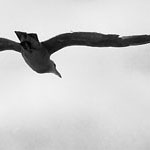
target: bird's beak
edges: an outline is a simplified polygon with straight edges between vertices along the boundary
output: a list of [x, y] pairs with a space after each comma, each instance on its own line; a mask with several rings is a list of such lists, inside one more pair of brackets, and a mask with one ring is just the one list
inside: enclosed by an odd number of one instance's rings
[[61, 78], [62, 78], [61, 74], [55, 69], [55, 71], [53, 73]]

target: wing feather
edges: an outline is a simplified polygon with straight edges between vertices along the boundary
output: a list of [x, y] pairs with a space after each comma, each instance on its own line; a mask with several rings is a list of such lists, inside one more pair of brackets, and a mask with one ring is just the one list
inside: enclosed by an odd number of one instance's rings
[[140, 45], [150, 43], [150, 35], [142, 35], [126, 36], [120, 37], [119, 35], [115, 34], [104, 34], [93, 32], [74, 32], [72, 33], [66, 33], [58, 35], [48, 40], [41, 42], [48, 50], [50, 55], [59, 50], [67, 46], [79, 45], [82, 46], [101, 47], [122, 47]]
[[0, 38], [0, 51], [9, 50], [14, 50], [18, 52], [21, 52], [21, 45], [18, 43], [14, 41], [8, 39], [2, 38]]

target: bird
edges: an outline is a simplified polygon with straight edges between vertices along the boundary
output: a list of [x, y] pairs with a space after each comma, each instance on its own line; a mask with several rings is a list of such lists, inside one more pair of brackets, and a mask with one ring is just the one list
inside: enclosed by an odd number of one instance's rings
[[61, 78], [62, 78], [61, 74], [59, 72], [56, 67], [56, 65], [54, 61], [50, 59], [51, 55], [61, 49], [70, 46], [80, 46], [101, 47], [123, 47], [141, 45], [150, 43], [150, 35], [145, 34], [143, 35], [119, 36], [121, 35], [115, 34], [105, 34], [94, 32], [77, 32], [63, 33], [55, 36], [47, 40], [43, 41], [40, 42], [37, 34], [35, 33], [30, 33], [18, 31], [14, 31], [19, 40], [19, 42], [14, 41], [6, 38], [0, 38], [0, 51], [9, 50], [13, 50], [17, 52], [21, 53], [22, 56], [27, 64], [36, 72], [41, 74], [46, 73], [52, 73], [56, 75]]

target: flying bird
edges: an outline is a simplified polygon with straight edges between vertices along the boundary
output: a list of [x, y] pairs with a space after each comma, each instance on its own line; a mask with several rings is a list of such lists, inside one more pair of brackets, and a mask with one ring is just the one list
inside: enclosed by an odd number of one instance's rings
[[53, 73], [58, 76], [61, 77], [61, 75], [56, 68], [56, 64], [50, 58], [51, 55], [64, 47], [77, 45], [81, 46], [102, 47], [123, 47], [140, 45], [150, 43], [150, 35], [142, 35], [124, 36], [120, 36], [116, 34], [105, 34], [93, 32], [74, 32], [61, 34], [54, 37], [45, 41], [40, 42], [36, 33], [29, 33], [17, 31], [15, 31], [16, 34], [20, 42], [16, 42], [5, 38], [0, 38], [0, 51], [7, 50], [14, 50], [22, 54], [23, 57], [25, 61], [32, 69], [38, 73]]

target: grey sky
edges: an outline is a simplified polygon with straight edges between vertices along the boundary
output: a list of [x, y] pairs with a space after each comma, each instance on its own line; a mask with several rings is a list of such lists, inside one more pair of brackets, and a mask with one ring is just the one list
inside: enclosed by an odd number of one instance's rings
[[[75, 47], [69, 47], [62, 50], [53, 55], [52, 58], [56, 63], [58, 69], [64, 78], [60, 79], [52, 74], [45, 74], [41, 75], [34, 72], [26, 65], [20, 54], [12, 51], [1, 52], [0, 59], [0, 135], [0, 150], [78, 150], [101, 150], [127, 150], [146, 150], [150, 148], [149, 140], [150, 138], [150, 122], [149, 118], [150, 108], [150, 58], [149, 45], [124, 48], [101, 48]], [[0, 0], [0, 11], [1, 25], [0, 36], [12, 39], [18, 41], [13, 31], [18, 30], [38, 33], [40, 40], [45, 40], [61, 33], [75, 31], [94, 31], [104, 33], [115, 33], [123, 35], [142, 34], [150, 34], [150, 23], [149, 19], [150, 7], [150, 2], [147, 0], [128, 0], [124, 1], [114, 0], [38, 0], [28, 0], [24, 1], [20, 0]]]

